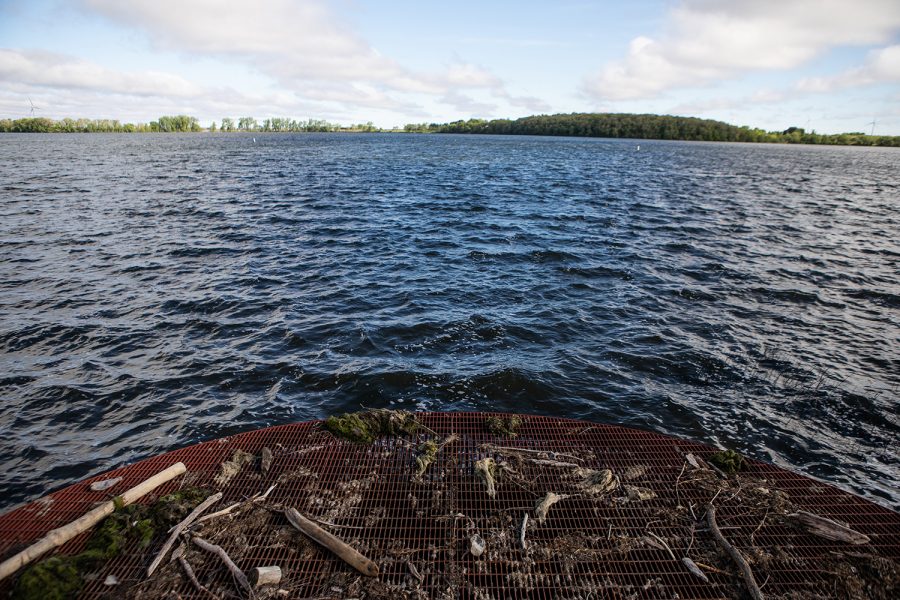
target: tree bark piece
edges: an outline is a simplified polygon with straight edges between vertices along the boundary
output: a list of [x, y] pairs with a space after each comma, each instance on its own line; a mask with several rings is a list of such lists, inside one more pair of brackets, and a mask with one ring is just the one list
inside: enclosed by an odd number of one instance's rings
[[219, 492], [208, 497], [191, 512], [185, 519], [180, 522], [172, 529], [169, 537], [149, 567], [146, 575], [150, 577], [162, 561], [182, 531], [196, 519], [202, 513], [213, 504], [217, 502], [222, 498], [223, 494]]
[[858, 545], [870, 543], [870, 538], [867, 536], [835, 521], [810, 513], [803, 511], [799, 511], [788, 516], [799, 521], [810, 533], [830, 540], [843, 542]]
[[274, 585], [280, 582], [282, 575], [282, 569], [278, 566], [267, 566], [263, 567], [255, 567], [250, 573], [250, 579], [255, 587], [259, 587], [267, 585]]
[[379, 572], [378, 566], [371, 560], [367, 558], [336, 536], [325, 530], [312, 521], [303, 516], [295, 508], [286, 508], [285, 515], [292, 525], [303, 533], [335, 554], [362, 574], [372, 577], [378, 576]]
[[707, 519], [708, 525], [716, 540], [719, 544], [731, 557], [739, 567], [751, 596], [755, 600], [763, 600], [764, 596], [756, 582], [754, 576], [750, 567], [739, 551], [732, 546], [723, 536], [716, 523], [714, 506], [710, 504], [707, 508]]
[[[58, 547], [80, 534], [90, 529], [107, 516], [113, 513], [115, 509], [115, 504], [112, 500], [98, 506], [78, 519], [68, 524], [48, 532], [42, 539], [0, 564], [0, 581], [45, 553]], [[174, 464], [150, 478], [123, 493], [120, 497], [123, 505], [130, 505], [151, 491], [163, 484], [186, 472], [186, 466], [180, 462]]]
[[218, 556], [231, 572], [239, 585], [245, 589], [252, 598], [253, 595], [252, 588], [246, 576], [232, 560], [224, 549], [219, 546], [206, 541], [199, 537], [195, 537], [191, 540], [201, 548]]

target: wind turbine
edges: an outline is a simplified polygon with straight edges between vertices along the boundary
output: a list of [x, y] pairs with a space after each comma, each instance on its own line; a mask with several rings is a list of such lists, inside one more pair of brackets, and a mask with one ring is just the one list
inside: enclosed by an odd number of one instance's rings
[[39, 110], [39, 107], [36, 107], [30, 97], [28, 97], [28, 98], [30, 105], [30, 114], [31, 118], [34, 118], [36, 109]]
[[871, 134], [869, 135], [874, 135], [874, 130], [876, 123], [876, 122], [875, 118], [872, 119], [874, 120], [866, 125], [871, 125]]

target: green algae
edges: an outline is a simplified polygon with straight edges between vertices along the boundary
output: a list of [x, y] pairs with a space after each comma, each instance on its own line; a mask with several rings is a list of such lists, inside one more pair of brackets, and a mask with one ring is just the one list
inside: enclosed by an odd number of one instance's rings
[[522, 418], [517, 415], [512, 415], [507, 418], [499, 416], [490, 416], [485, 419], [485, 426], [489, 433], [500, 435], [512, 438], [517, 437], [519, 429], [523, 423]]
[[337, 437], [343, 438], [355, 443], [370, 444], [380, 437], [395, 435], [411, 435], [417, 432], [420, 426], [411, 412], [382, 409], [377, 409], [355, 413], [346, 413], [340, 416], [330, 416], [325, 422], [325, 428]]
[[708, 461], [725, 473], [730, 475], [742, 470], [745, 468], [745, 461], [743, 456], [732, 450], [724, 450], [715, 453], [708, 457]]
[[135, 541], [142, 548], [147, 548], [157, 531], [165, 532], [173, 525], [180, 521], [208, 495], [203, 489], [187, 488], [161, 497], [151, 506], [136, 504], [124, 506], [120, 497], [113, 498], [115, 511], [102, 521], [85, 544], [85, 550], [79, 554], [71, 556], [52, 556], [27, 568], [19, 578], [12, 598], [24, 600], [35, 600], [44, 599], [55, 600], [75, 597], [84, 585], [85, 575], [97, 569], [102, 563], [118, 556], [130, 542]]

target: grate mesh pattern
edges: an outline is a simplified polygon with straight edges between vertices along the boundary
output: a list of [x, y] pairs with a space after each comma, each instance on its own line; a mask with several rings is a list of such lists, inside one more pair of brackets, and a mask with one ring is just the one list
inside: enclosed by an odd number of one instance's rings
[[[56, 527], [74, 520], [111, 493], [119, 493], [175, 462], [185, 462], [191, 484], [210, 487], [221, 463], [239, 449], [258, 455], [265, 446], [274, 452], [272, 467], [265, 475], [249, 464], [223, 488], [222, 506], [254, 495], [277, 483], [268, 502], [293, 507], [343, 538], [378, 564], [382, 575], [376, 580], [367, 579], [293, 531], [279, 512], [258, 508], [233, 520], [239, 530], [223, 532], [218, 541], [245, 571], [257, 566], [280, 564], [284, 575], [281, 587], [297, 598], [388, 597], [455, 598], [708, 598], [741, 597], [744, 587], [735, 567], [718, 549], [702, 521], [705, 504], [713, 500], [722, 532], [750, 561], [766, 596], [829, 597], [890, 597], [900, 562], [900, 514], [830, 486], [755, 460], [739, 477], [726, 480], [688, 467], [684, 455], [709, 456], [714, 448], [649, 432], [567, 419], [526, 416], [516, 438], [493, 435], [485, 427], [486, 413], [422, 413], [418, 420], [441, 437], [456, 433], [460, 440], [445, 446], [420, 482], [412, 480], [416, 440], [385, 437], [370, 445], [356, 445], [335, 438], [315, 422], [277, 426], [187, 447], [78, 483], [0, 517], [0, 556], [8, 556]], [[109, 597], [104, 577], [115, 574], [124, 589], [145, 580], [144, 572], [160, 543], [144, 549], [131, 545], [83, 588], [82, 598]], [[851, 547], [812, 536], [792, 524], [783, 514], [798, 508], [844, 522], [871, 538], [871, 544]], [[193, 563], [199, 580], [214, 590], [235, 592], [230, 579], [216, 560], [198, 560]], [[473, 463], [487, 455], [506, 465], [493, 500], [473, 472]], [[601, 495], [586, 494], [583, 482], [587, 470], [611, 469], [619, 479], [619, 489]], [[570, 496], [553, 505], [544, 524], [534, 520], [534, 505], [548, 491]], [[185, 578], [176, 578], [167, 590], [185, 598], [202, 598]], [[90, 482], [119, 476], [124, 480], [109, 492], [90, 492]], [[708, 574], [708, 584], [691, 574], [680, 559], [689, 555]], [[488, 549], [478, 558], [469, 553], [470, 536], [476, 532], [485, 540]], [[87, 533], [59, 548], [59, 553], [77, 553], [86, 541]], [[524, 513], [531, 515], [524, 552], [517, 539]], [[181, 477], [156, 490], [144, 503], [185, 484]], [[131, 593], [154, 598], [154, 591], [137, 585]], [[581, 467], [548, 466], [550, 460]]]

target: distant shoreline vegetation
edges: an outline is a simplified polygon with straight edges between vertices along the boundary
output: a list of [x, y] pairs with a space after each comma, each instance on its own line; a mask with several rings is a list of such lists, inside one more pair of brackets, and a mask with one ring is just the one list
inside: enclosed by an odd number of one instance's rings
[[165, 116], [149, 123], [122, 123], [117, 120], [62, 119], [56, 120], [39, 117], [16, 119], [0, 119], [0, 132], [43, 133], [105, 133], [228, 132], [288, 133], [309, 132], [364, 132], [525, 135], [735, 142], [881, 146], [900, 146], [900, 136], [868, 135], [862, 132], [834, 134], [821, 134], [794, 126], [780, 132], [768, 132], [759, 128], [740, 127], [719, 121], [689, 117], [646, 114], [606, 113], [573, 113], [524, 117], [516, 120], [503, 119], [487, 120], [473, 119], [444, 123], [407, 124], [401, 129], [380, 129], [370, 123], [345, 126], [318, 119], [298, 120], [286, 118], [271, 118], [258, 121], [254, 117], [225, 118], [207, 128], [201, 126], [197, 118], [185, 115]]

